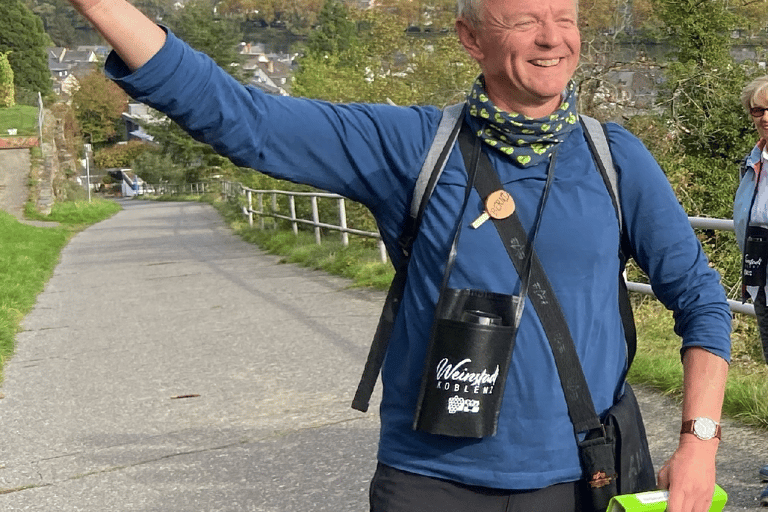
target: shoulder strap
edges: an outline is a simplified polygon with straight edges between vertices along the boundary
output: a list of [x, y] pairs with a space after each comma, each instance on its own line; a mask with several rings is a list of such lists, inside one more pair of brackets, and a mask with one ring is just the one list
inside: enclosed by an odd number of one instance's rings
[[627, 286], [623, 274], [623, 267], [631, 252], [630, 246], [624, 229], [622, 208], [618, 186], [618, 175], [614, 165], [607, 136], [605, 125], [593, 118], [585, 115], [580, 115], [580, 121], [584, 129], [585, 137], [589, 146], [597, 167], [600, 172], [613, 203], [619, 224], [621, 265], [619, 279], [619, 307], [627, 346], [628, 368], [631, 366], [636, 352], [637, 344], [636, 328]]
[[589, 146], [598, 168], [609, 192], [614, 206], [619, 223], [620, 232], [623, 234], [623, 218], [620, 201], [620, 196], [618, 190], [618, 178], [616, 170], [614, 166], [604, 125], [594, 118], [580, 114], [580, 121], [584, 129], [585, 137]]
[[464, 102], [447, 107], [443, 110], [443, 115], [414, 189], [410, 211], [398, 241], [402, 254], [394, 277], [389, 289], [361, 378], [351, 407], [362, 412], [367, 411], [372, 393], [380, 372], [405, 286], [412, 247], [416, 237], [425, 207], [455, 143], [463, 118]]
[[398, 242], [402, 251], [410, 253], [410, 249], [417, 235], [421, 218], [434, 188], [445, 166], [448, 157], [455, 144], [462, 121], [466, 103], [458, 103], [448, 106], [443, 110], [443, 114], [433, 141], [416, 182], [411, 200], [410, 213]]

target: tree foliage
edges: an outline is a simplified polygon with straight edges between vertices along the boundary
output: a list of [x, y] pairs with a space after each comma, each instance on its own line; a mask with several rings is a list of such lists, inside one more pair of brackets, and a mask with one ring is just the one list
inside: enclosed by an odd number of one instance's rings
[[[658, 105], [664, 115], [636, 117], [626, 124], [631, 131], [640, 134], [665, 171], [682, 206], [689, 215], [728, 218], [732, 215], [732, 202], [738, 183], [738, 163], [755, 142], [754, 129], [739, 100], [741, 90], [755, 71], [749, 64], [738, 65], [730, 55], [730, 32], [741, 21], [731, 13], [727, 0], [654, 0], [654, 8], [663, 24], [662, 30], [674, 51], [666, 67]], [[739, 294], [740, 256], [732, 233], [717, 231], [704, 231], [698, 235], [711, 261], [720, 272], [727, 292], [732, 299]]]
[[739, 99], [741, 89], [746, 82], [746, 73], [744, 68], [736, 63], [731, 56], [729, 34], [739, 20], [727, 9], [727, 0], [656, 0], [659, 12], [665, 23], [665, 28], [674, 51], [674, 58], [667, 68], [665, 75], [666, 80], [660, 96], [681, 143], [688, 154], [727, 159], [738, 159], [745, 148], [745, 137], [750, 131], [749, 121], [744, 114]]
[[242, 41], [242, 33], [238, 24], [228, 19], [214, 15], [213, 0], [191, 0], [164, 20], [176, 35], [188, 43], [194, 48], [207, 54], [220, 66], [237, 78], [241, 77], [242, 73], [241, 69], [242, 57], [237, 50], [238, 43]]
[[114, 139], [118, 134], [118, 127], [121, 120], [121, 114], [126, 110], [128, 102], [128, 96], [115, 84], [99, 72], [93, 72], [82, 79], [77, 90], [72, 96], [72, 104], [82, 133], [93, 144], [104, 143]]
[[133, 140], [123, 144], [117, 144], [103, 148], [95, 152], [94, 157], [94, 164], [101, 169], [116, 168], [126, 168], [131, 167], [132, 162], [141, 155], [146, 152], [151, 151], [151, 147], [140, 141]]
[[[410, 37], [403, 30], [402, 20], [395, 15], [381, 10], [352, 10], [348, 12], [358, 28], [355, 44], [335, 53], [310, 53], [301, 60], [292, 90], [295, 95], [338, 102], [392, 102], [403, 105], [420, 104], [442, 105], [461, 100], [479, 71], [476, 65], [461, 47], [454, 33], [438, 35], [428, 39]], [[340, 17], [326, 21], [331, 24], [341, 22]], [[329, 33], [341, 33], [330, 29]]]
[[349, 52], [357, 43], [356, 25], [349, 15], [349, 11], [340, 0], [326, 0], [318, 18], [318, 26], [309, 36], [307, 46], [307, 53], [317, 57], [323, 57]]
[[0, 53], [11, 52], [7, 57], [14, 72], [14, 81], [17, 91], [23, 90], [42, 94], [48, 96], [51, 92], [51, 83], [45, 47], [50, 46], [50, 41], [44, 30], [42, 22], [21, 0], [0, 0]]
[[0, 53], [0, 108], [6, 108], [13, 107], [15, 103], [14, 74], [7, 56], [10, 52]]
[[184, 168], [176, 162], [168, 155], [158, 151], [145, 151], [133, 160], [130, 165], [134, 172], [143, 179], [146, 183], [153, 184], [167, 183], [176, 184], [183, 184], [185, 181]]

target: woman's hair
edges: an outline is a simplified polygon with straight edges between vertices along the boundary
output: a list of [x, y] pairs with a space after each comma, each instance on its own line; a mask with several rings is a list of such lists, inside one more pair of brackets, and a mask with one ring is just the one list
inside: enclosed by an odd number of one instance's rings
[[756, 99], [762, 95], [768, 101], [768, 75], [763, 76], [753, 80], [742, 90], [741, 97], [741, 101], [746, 110], [749, 110], [754, 104]]

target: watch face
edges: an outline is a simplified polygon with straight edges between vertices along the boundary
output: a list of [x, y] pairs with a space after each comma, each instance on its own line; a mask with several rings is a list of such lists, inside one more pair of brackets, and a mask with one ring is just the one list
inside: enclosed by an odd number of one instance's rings
[[703, 440], [707, 440], [711, 439], [715, 436], [716, 430], [716, 423], [712, 419], [703, 417], [699, 417], [694, 420], [693, 430], [695, 435], [699, 438]]

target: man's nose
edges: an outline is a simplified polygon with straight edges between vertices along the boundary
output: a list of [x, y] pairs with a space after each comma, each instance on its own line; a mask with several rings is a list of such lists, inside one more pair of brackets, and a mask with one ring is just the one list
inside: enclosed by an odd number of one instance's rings
[[537, 45], [545, 47], [555, 47], [563, 42], [562, 29], [553, 21], [549, 20], [545, 20], [540, 23], [535, 42]]

